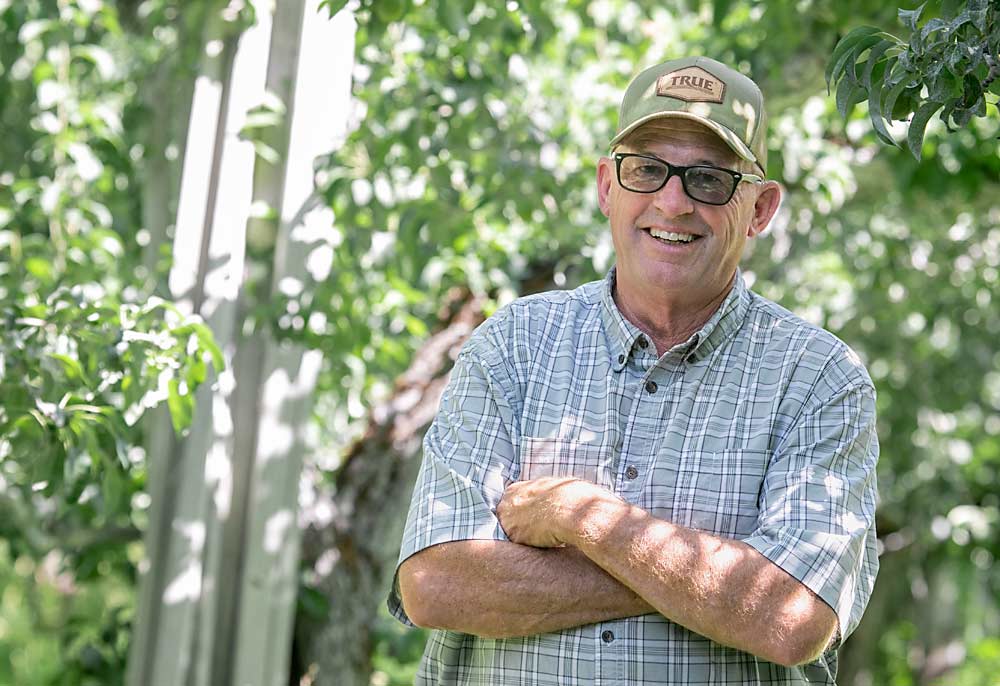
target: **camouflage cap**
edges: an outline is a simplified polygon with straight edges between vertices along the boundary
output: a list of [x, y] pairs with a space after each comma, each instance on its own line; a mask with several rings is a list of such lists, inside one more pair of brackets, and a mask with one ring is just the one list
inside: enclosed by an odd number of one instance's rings
[[645, 70], [633, 79], [627, 88], [620, 108], [618, 130], [611, 142], [612, 149], [637, 128], [652, 120], [667, 118], [684, 118], [698, 121], [712, 130], [743, 159], [755, 163], [766, 175], [766, 117], [762, 93], [756, 83], [746, 76], [715, 60], [705, 57], [688, 57], [668, 61]]

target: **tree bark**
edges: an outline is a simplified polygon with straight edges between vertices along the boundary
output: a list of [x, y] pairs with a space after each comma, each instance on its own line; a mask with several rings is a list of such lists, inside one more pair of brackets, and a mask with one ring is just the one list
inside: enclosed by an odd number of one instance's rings
[[328, 615], [319, 623], [300, 611], [297, 618], [290, 685], [333, 684], [340, 686], [368, 686], [372, 672], [373, 626], [392, 579], [407, 508], [420, 461], [422, 438], [435, 414], [454, 359], [473, 329], [483, 321], [482, 302], [465, 292], [454, 291], [443, 309], [445, 327], [433, 336], [417, 354], [408, 371], [399, 378], [391, 398], [374, 409], [364, 436], [350, 448], [338, 470], [333, 497], [334, 514], [332, 523], [326, 527], [308, 526], [302, 536], [302, 565], [317, 571], [318, 589], [332, 602]]

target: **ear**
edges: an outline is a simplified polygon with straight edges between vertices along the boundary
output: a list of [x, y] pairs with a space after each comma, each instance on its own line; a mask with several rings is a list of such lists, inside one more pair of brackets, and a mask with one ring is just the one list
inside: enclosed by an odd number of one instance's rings
[[763, 232], [767, 227], [779, 208], [782, 197], [782, 190], [780, 184], [772, 180], [764, 182], [758, 192], [754, 207], [754, 211], [747, 232], [748, 237], [753, 237]]
[[608, 217], [610, 214], [610, 202], [609, 198], [612, 185], [615, 183], [615, 172], [614, 163], [609, 157], [601, 157], [598, 162], [597, 167], [597, 189], [599, 206], [604, 216]]

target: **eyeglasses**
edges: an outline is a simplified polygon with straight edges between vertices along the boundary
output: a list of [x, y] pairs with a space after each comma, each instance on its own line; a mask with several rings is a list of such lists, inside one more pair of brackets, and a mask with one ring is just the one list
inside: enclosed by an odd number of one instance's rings
[[731, 199], [739, 183], [743, 181], [758, 183], [764, 181], [763, 177], [709, 165], [680, 166], [671, 164], [655, 156], [632, 153], [615, 153], [613, 157], [616, 163], [618, 182], [624, 188], [630, 191], [640, 193], [653, 193], [659, 191], [675, 175], [680, 176], [685, 194], [694, 200], [711, 205], [726, 205]]

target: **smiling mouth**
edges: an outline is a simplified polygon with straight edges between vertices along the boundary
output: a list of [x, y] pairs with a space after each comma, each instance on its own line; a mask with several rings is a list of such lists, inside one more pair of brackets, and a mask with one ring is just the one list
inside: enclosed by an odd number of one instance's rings
[[701, 237], [693, 234], [671, 232], [650, 228], [649, 231], [650, 235], [661, 242], [673, 245], [681, 245], [691, 243], [699, 239]]

